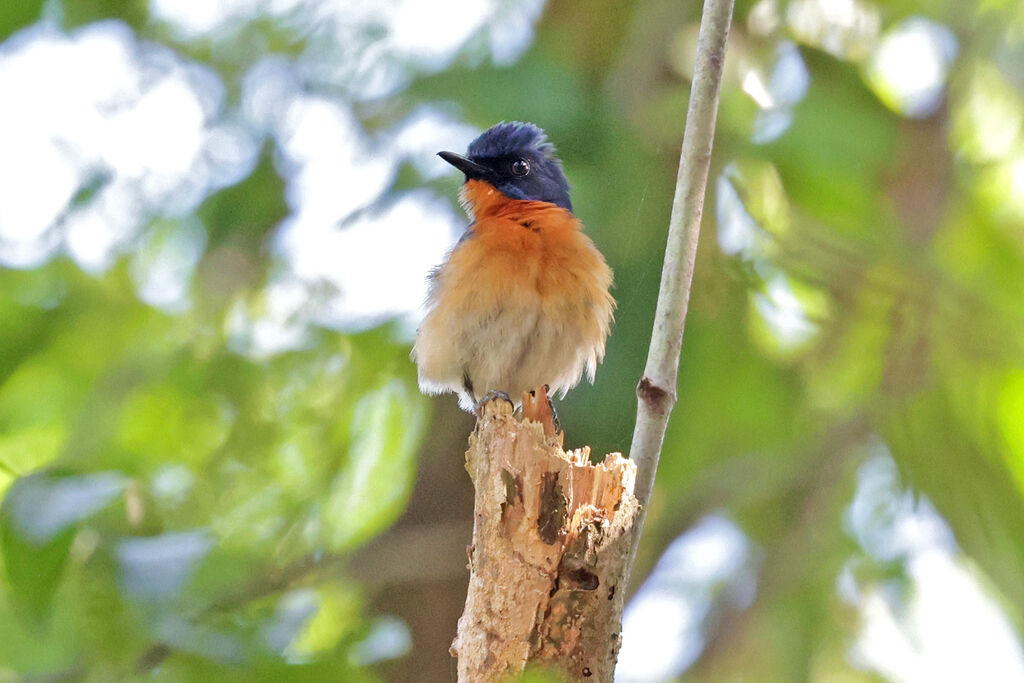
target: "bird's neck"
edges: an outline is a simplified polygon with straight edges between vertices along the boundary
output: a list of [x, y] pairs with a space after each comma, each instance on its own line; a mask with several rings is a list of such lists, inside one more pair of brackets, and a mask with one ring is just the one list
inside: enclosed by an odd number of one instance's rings
[[472, 179], [466, 181], [460, 191], [460, 201], [470, 216], [476, 220], [499, 213], [510, 202], [514, 201], [499, 191], [489, 183], [480, 180]]
[[512, 216], [540, 212], [546, 213], [551, 212], [560, 215], [564, 214], [566, 218], [572, 218], [571, 213], [551, 203], [533, 200], [523, 200], [510, 198], [485, 181], [470, 179], [460, 189], [460, 201], [471, 217], [476, 221], [497, 216]]

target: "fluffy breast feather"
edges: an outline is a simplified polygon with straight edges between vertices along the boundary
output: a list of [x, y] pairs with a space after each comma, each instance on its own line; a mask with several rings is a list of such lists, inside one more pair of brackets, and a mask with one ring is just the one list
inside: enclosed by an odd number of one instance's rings
[[419, 366], [421, 387], [430, 392], [455, 391], [463, 394], [463, 405], [475, 397], [465, 395], [465, 380], [470, 378], [476, 398], [490, 390], [503, 390], [515, 399], [522, 392], [547, 384], [563, 394], [586, 373], [591, 381], [603, 355], [613, 316], [614, 301], [609, 292], [613, 274], [577, 219], [568, 211], [547, 203], [508, 200], [493, 191], [471, 185], [465, 194], [473, 198], [477, 218], [471, 236], [458, 244], [435, 274], [428, 303], [428, 313], [420, 330], [413, 353]]

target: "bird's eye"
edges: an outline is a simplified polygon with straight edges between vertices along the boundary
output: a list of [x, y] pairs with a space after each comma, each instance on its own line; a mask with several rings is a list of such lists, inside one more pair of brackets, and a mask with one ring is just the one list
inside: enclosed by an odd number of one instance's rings
[[530, 171], [530, 163], [524, 159], [517, 159], [511, 163], [511, 170], [514, 175], [521, 176], [527, 175]]

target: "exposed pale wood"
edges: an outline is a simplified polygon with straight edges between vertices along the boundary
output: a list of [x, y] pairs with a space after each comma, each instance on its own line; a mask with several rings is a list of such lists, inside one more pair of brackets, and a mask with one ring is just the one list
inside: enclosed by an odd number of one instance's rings
[[572, 681], [611, 681], [619, 646], [623, 591], [618, 590], [629, 550], [630, 536], [639, 508], [632, 491], [636, 475], [633, 463], [613, 453], [597, 466], [589, 463], [589, 448], [566, 452], [561, 449], [561, 434], [549, 437], [540, 423], [515, 417], [508, 402], [494, 401], [487, 404], [470, 441], [466, 465], [476, 488], [473, 542], [469, 549], [471, 577], [466, 605], [451, 652], [457, 657], [460, 682], [501, 681], [522, 671], [529, 664], [553, 667]]
[[[522, 393], [522, 409], [521, 413], [524, 418], [540, 423], [543, 428], [545, 435], [550, 437], [556, 435], [563, 436], [557, 425], [553, 407], [548, 394], [548, 386], [543, 386], [536, 390]], [[559, 447], [563, 442], [559, 440]]]

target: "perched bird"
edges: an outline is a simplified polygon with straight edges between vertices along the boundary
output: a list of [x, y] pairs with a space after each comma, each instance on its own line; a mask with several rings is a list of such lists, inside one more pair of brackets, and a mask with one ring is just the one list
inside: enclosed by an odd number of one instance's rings
[[426, 317], [421, 325], [412, 354], [418, 366], [419, 384], [424, 393], [455, 392], [463, 408], [473, 412], [479, 400], [498, 392], [518, 405], [525, 392], [538, 391], [564, 394], [586, 374], [591, 382], [603, 357], [616, 303], [610, 293], [612, 272], [572, 211], [568, 183], [555, 149], [541, 129], [531, 123], [503, 122], [486, 131], [470, 144], [466, 156], [444, 151], [438, 155], [466, 175], [459, 197], [473, 221], [461, 239], [431, 275]]

